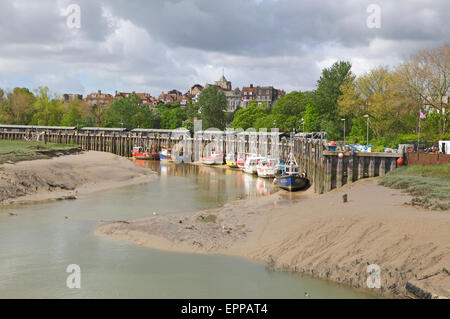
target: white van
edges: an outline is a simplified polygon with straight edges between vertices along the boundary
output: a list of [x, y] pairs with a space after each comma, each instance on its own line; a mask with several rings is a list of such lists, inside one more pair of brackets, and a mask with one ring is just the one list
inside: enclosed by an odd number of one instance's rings
[[450, 155], [450, 141], [439, 141], [439, 152], [442, 152], [444, 154]]

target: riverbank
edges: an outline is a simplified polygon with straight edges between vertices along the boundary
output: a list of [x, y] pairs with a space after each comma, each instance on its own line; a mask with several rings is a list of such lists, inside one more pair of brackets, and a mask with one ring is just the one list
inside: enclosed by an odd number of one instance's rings
[[65, 144], [47, 143], [35, 141], [15, 140], [0, 140], [0, 164], [9, 163], [14, 163], [22, 161], [27, 161], [39, 159], [47, 159], [63, 155], [76, 154], [82, 150], [78, 145], [70, 144]]
[[450, 164], [445, 164], [425, 166], [421, 165], [410, 165], [401, 167], [389, 173], [381, 179], [380, 184], [397, 189], [401, 189], [413, 196], [409, 204], [435, 210], [450, 210]]
[[109, 153], [89, 151], [73, 155], [60, 156], [49, 159], [41, 159], [29, 161], [23, 161], [16, 163], [8, 163], [0, 165], [0, 205], [18, 204], [51, 200], [74, 199], [78, 196], [102, 190], [148, 182], [157, 178], [155, 173], [132, 162], [125, 158]]
[[[442, 269], [448, 269], [450, 264], [450, 250], [448, 246], [450, 223], [449, 211], [436, 212], [403, 204], [411, 200], [411, 196], [379, 185], [377, 179], [367, 179], [320, 196], [314, 194], [312, 189], [305, 192], [290, 194], [280, 192], [262, 199], [237, 201], [220, 208], [189, 214], [150, 217], [142, 219], [106, 223], [96, 227], [95, 234], [130, 242], [143, 246], [165, 250], [196, 253], [215, 253], [237, 255], [264, 263], [272, 268], [303, 273], [350, 285], [356, 288], [366, 288], [367, 266], [375, 263], [381, 267], [381, 289], [376, 291], [386, 296], [393, 295], [403, 297], [407, 295], [406, 285], [419, 282], [436, 296], [450, 297], [450, 276]], [[342, 194], [348, 194], [349, 202], [343, 203]], [[284, 200], [287, 195], [295, 204], [289, 204]], [[439, 280], [432, 280], [438, 276]]]

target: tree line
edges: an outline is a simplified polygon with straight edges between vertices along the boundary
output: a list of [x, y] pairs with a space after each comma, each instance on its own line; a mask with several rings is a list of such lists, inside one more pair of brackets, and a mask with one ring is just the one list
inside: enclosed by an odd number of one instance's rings
[[66, 104], [60, 96], [51, 93], [48, 87], [40, 87], [33, 92], [26, 88], [17, 87], [8, 93], [0, 89], [0, 123], [6, 124], [27, 125], [60, 126], [93, 127], [123, 127], [131, 129], [138, 128], [155, 128], [172, 129], [183, 127], [193, 130], [195, 119], [202, 119], [205, 126], [210, 125], [220, 128], [225, 128], [227, 115], [223, 111], [226, 107], [226, 97], [219, 92], [217, 87], [212, 87], [205, 89], [197, 103], [188, 102], [185, 106], [181, 107], [180, 102], [168, 103], [159, 103], [154, 107], [141, 104], [140, 98], [135, 94], [131, 94], [127, 97], [114, 99], [109, 105], [101, 105], [97, 104], [91, 105], [84, 101], [76, 99], [71, 101]]
[[424, 138], [432, 142], [441, 139], [450, 139], [448, 98], [449, 92], [450, 46], [447, 44], [440, 48], [418, 51], [398, 66], [391, 69], [385, 66], [379, 66], [357, 77], [352, 71], [352, 64], [347, 61], [337, 61], [331, 67], [323, 69], [315, 89], [310, 91], [294, 91], [277, 100], [272, 107], [252, 100], [247, 107], [231, 113], [226, 112], [226, 96], [214, 85], [203, 90], [197, 103], [188, 102], [186, 106], [180, 107], [179, 103], [160, 103], [154, 107], [140, 105], [140, 98], [133, 94], [123, 98], [114, 99], [110, 105], [90, 105], [83, 101], [75, 100], [65, 104], [59, 96], [52, 94], [47, 87], [39, 87], [34, 93], [26, 88], [16, 88], [9, 93], [0, 89], [0, 122], [5, 124], [115, 127], [138, 128], [157, 128], [172, 129], [184, 127], [192, 131], [195, 119], [202, 119], [204, 129], [211, 127], [222, 129], [229, 127], [247, 129], [278, 128], [282, 131], [326, 131], [331, 139], [343, 140], [345, 124], [347, 141], [351, 143], [365, 143], [368, 117], [370, 143], [379, 146], [393, 147], [402, 142], [416, 140], [418, 128], [419, 114], [421, 110], [426, 118], [421, 121], [421, 130]]
[[237, 111], [231, 124], [235, 128], [268, 128], [277, 127], [283, 131], [326, 131], [331, 139], [341, 140], [344, 138], [344, 126], [345, 124], [347, 143], [366, 143], [368, 121], [370, 143], [380, 148], [387, 147], [395, 147], [400, 143], [417, 141], [419, 115], [421, 110], [425, 117], [421, 122], [421, 133], [425, 141], [434, 142], [440, 139], [450, 139], [448, 97], [450, 93], [449, 89], [450, 67], [450, 46], [447, 44], [440, 48], [418, 51], [392, 70], [385, 66], [379, 66], [358, 77], [352, 73], [350, 61], [338, 61], [328, 68], [323, 69], [315, 90], [302, 92], [298, 91], [291, 92], [280, 99], [272, 107], [259, 104], [254, 100], [248, 108]]

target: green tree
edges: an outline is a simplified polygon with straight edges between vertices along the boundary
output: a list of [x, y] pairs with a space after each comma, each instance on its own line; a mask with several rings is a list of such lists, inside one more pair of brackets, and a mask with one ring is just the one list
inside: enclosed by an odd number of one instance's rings
[[188, 119], [182, 122], [182, 126], [180, 127], [183, 127], [190, 131], [192, 134], [194, 131], [194, 123], [192, 119]]
[[248, 107], [243, 109], [239, 109], [235, 114], [234, 118], [232, 122], [232, 126], [234, 129], [241, 128], [245, 130], [249, 128], [254, 127], [255, 122], [260, 118], [262, 118], [269, 114], [268, 109], [264, 106], [258, 106], [258, 101], [254, 100], [249, 103]]
[[288, 94], [287, 94], [278, 100], [273, 107], [272, 112], [274, 121], [275, 121], [278, 128], [282, 131], [288, 132], [294, 129], [298, 130], [301, 126], [302, 121], [301, 120], [304, 116], [308, 105], [310, 105], [312, 96], [312, 92], [302, 92], [294, 91]]
[[271, 128], [277, 128], [278, 126], [276, 121], [276, 117], [273, 114], [269, 114], [262, 117], [257, 118], [256, 121], [254, 121], [253, 127], [257, 130], [264, 128], [270, 131]]
[[0, 101], [0, 116], [4, 123], [11, 124], [28, 125], [31, 121], [34, 113], [34, 109], [33, 105], [36, 99], [32, 92], [30, 92], [27, 88], [23, 88], [16, 87], [11, 93], [7, 94], [6, 99], [4, 97], [4, 93], [2, 90], [0, 93], [1, 96]]
[[388, 67], [378, 67], [361, 76], [355, 80], [348, 81], [342, 85], [341, 90], [343, 94], [338, 98], [340, 114], [348, 119], [347, 128], [350, 128], [352, 121], [359, 123], [365, 114], [369, 114], [370, 118], [370, 128], [376, 137], [387, 137], [394, 138], [403, 129], [404, 117], [409, 111], [403, 95], [396, 90], [393, 74], [389, 72]]
[[202, 91], [199, 97], [198, 104], [199, 109], [201, 113], [201, 118], [203, 122], [203, 129], [214, 128], [224, 130], [226, 123], [225, 109], [227, 104], [226, 97], [222, 92], [220, 92], [217, 86], [209, 86]]
[[306, 124], [309, 126], [317, 128], [328, 133], [333, 138], [343, 138], [343, 123], [339, 114], [338, 99], [341, 94], [341, 86], [347, 82], [352, 80], [351, 63], [344, 61], [337, 61], [329, 68], [323, 69], [321, 76], [317, 83], [318, 85], [314, 95], [314, 99], [312, 105], [315, 109], [314, 112], [309, 111], [310, 114], [319, 114], [318, 118], [313, 117], [308, 120], [315, 120], [315, 122]]
[[39, 87], [35, 91], [36, 95], [36, 99], [34, 103], [34, 114], [30, 124], [35, 125], [41, 125], [56, 126], [60, 125], [63, 117], [65, 108], [63, 102], [60, 98], [55, 95], [52, 98], [50, 90], [46, 87]]
[[193, 103], [190, 101], [189, 100], [187, 104], [185, 107], [187, 117], [191, 119], [192, 120], [197, 117], [199, 117], [199, 107], [198, 103]]
[[416, 117], [420, 110], [426, 108], [430, 113], [434, 113], [433, 117], [438, 125], [435, 130], [442, 136], [450, 131], [448, 123], [450, 116], [449, 100], [448, 97], [450, 89], [450, 44], [446, 43], [443, 47], [431, 49], [420, 50], [414, 54], [397, 68], [395, 74], [398, 90], [410, 99], [410, 104], [415, 106]]
[[123, 126], [129, 129], [140, 128], [149, 128], [157, 122], [158, 122], [157, 115], [148, 106], [140, 104], [140, 98], [136, 94], [132, 94], [127, 97], [115, 99], [111, 103], [110, 108], [106, 110], [106, 114], [104, 126], [111, 127], [119, 127]]
[[69, 104], [69, 109], [67, 113], [63, 116], [61, 123], [62, 126], [77, 126], [81, 124], [83, 119], [80, 111], [78, 105], [72, 105], [74, 104], [70, 105]]
[[182, 125], [183, 121], [185, 121], [187, 117], [186, 115], [186, 111], [180, 108], [176, 108], [174, 109], [168, 109], [163, 112], [161, 118], [161, 127], [167, 129], [173, 129], [180, 128]]

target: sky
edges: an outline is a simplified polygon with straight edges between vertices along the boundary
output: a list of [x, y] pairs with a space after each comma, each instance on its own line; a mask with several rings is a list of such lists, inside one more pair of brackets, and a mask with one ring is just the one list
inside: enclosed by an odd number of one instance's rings
[[104, 0], [0, 0], [0, 88], [10, 90], [18, 86], [32, 89], [46, 85], [54, 93], [79, 93], [85, 95], [98, 90], [114, 94], [115, 90], [126, 92], [148, 92], [155, 96], [174, 88], [185, 92], [194, 84], [212, 83], [220, 78], [223, 72], [234, 88], [249, 85], [270, 85], [288, 91], [314, 89], [322, 69], [339, 60], [351, 61], [354, 74], [360, 75], [379, 65], [394, 67], [417, 50], [438, 47], [450, 41], [450, 0], [388, 0], [384, 1], [364, 0], [315, 0], [311, 1], [295, 0]]

